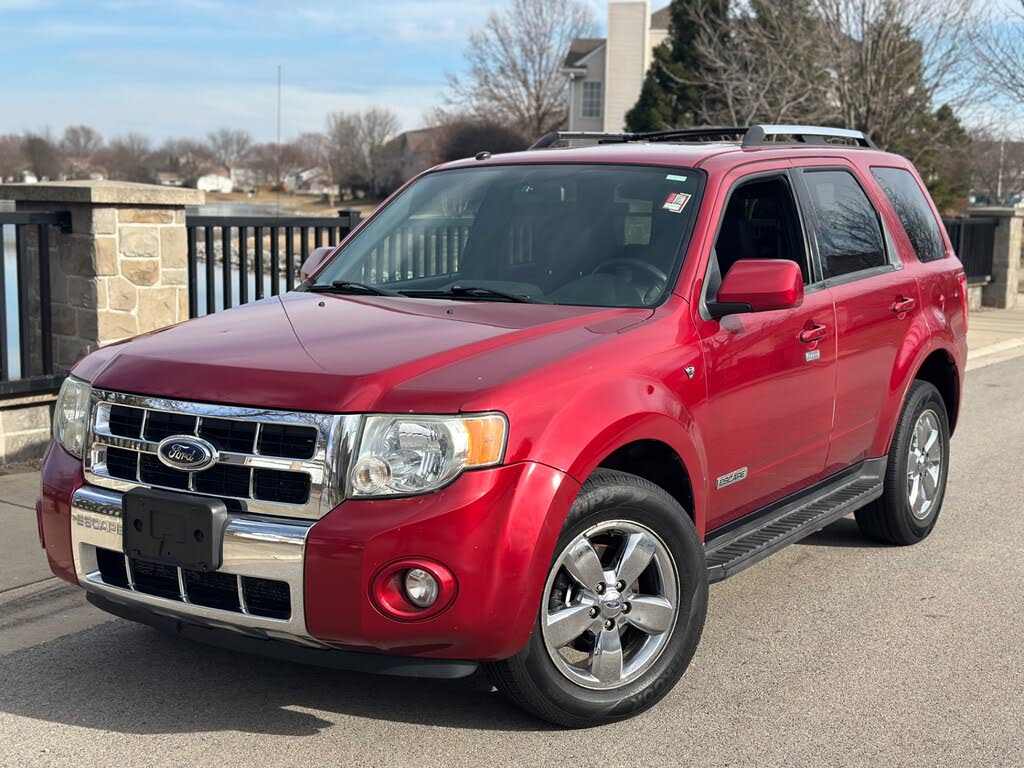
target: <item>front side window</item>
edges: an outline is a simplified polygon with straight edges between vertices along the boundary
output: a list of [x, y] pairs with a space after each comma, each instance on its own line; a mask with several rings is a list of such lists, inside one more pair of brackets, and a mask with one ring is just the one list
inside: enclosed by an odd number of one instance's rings
[[714, 252], [716, 260], [708, 282], [710, 299], [714, 299], [721, 281], [735, 263], [744, 259], [781, 259], [794, 261], [799, 265], [806, 286], [811, 281], [808, 261], [797, 209], [789, 184], [783, 177], [769, 177], [745, 182], [733, 191], [722, 217]]
[[694, 171], [632, 166], [540, 164], [495, 166], [443, 171], [423, 176], [366, 225], [318, 275], [313, 291], [348, 281], [419, 299], [502, 300], [498, 292], [509, 294], [504, 299], [559, 304], [612, 307], [639, 307], [655, 305], [670, 289], [699, 201], [702, 175]]
[[602, 84], [598, 81], [584, 81], [582, 85], [582, 106], [581, 113], [584, 118], [600, 118], [602, 114]]
[[806, 171], [803, 176], [808, 191], [823, 274], [826, 279], [838, 277], [886, 265], [888, 262], [878, 215], [863, 189], [852, 174], [844, 170]]
[[905, 169], [884, 167], [874, 167], [871, 171], [895, 210], [917, 257], [922, 262], [928, 262], [940, 259], [945, 256], [944, 242], [937, 221], [925, 195], [911, 173]]

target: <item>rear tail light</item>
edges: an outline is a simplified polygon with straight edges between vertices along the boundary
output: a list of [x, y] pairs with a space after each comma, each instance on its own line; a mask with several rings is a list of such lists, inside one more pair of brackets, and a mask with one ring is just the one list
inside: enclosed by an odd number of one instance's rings
[[958, 274], [959, 292], [961, 297], [964, 322], [964, 332], [967, 332], [969, 321], [969, 310], [968, 287], [966, 273], [962, 271]]

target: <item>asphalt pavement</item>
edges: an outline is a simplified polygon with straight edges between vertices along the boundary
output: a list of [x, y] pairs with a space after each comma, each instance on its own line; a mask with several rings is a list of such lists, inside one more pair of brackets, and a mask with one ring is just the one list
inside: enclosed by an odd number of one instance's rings
[[31, 506], [38, 478], [30, 474], [0, 479], [0, 766], [417, 766], [928, 766], [1024, 766], [1024, 383], [1024, 357], [970, 371], [960, 429], [954, 439], [949, 491], [938, 525], [930, 539], [910, 549], [877, 546], [862, 540], [852, 519], [844, 519], [712, 589], [705, 634], [687, 676], [655, 709], [624, 724], [576, 732], [557, 731], [516, 711], [478, 678], [452, 682], [418, 681], [328, 671], [243, 656], [178, 640], [97, 612], [71, 587], [50, 578], [37, 543]]

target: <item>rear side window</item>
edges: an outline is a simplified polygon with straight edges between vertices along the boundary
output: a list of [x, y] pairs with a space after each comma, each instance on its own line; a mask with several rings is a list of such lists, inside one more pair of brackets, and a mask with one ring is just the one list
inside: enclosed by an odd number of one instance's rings
[[888, 262], [877, 213], [862, 188], [852, 174], [841, 169], [804, 172], [803, 177], [809, 194], [814, 226], [824, 277], [834, 278], [886, 265]]
[[940, 229], [927, 199], [911, 173], [904, 169], [879, 167], [871, 169], [873, 174], [893, 206], [920, 262], [929, 262], [945, 257], [945, 250]]

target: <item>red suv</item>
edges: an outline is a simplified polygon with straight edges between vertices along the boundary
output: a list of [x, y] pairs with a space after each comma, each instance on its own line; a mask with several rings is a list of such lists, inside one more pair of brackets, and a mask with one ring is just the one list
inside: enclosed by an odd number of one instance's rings
[[871, 539], [906, 546], [927, 537], [941, 510], [966, 357], [966, 279], [922, 182], [908, 160], [878, 150], [859, 132], [796, 126], [756, 126], [746, 129], [544, 138], [533, 151], [461, 161], [433, 169], [405, 186], [308, 273], [300, 289], [99, 350], [78, 363], [60, 394], [37, 513], [52, 571], [85, 589], [91, 603], [114, 614], [212, 642], [344, 668], [433, 677], [459, 677], [485, 667], [495, 685], [528, 711], [560, 725], [583, 726], [625, 718], [653, 705], [679, 680], [695, 652], [705, 620], [709, 583], [721, 580], [851, 512]]

